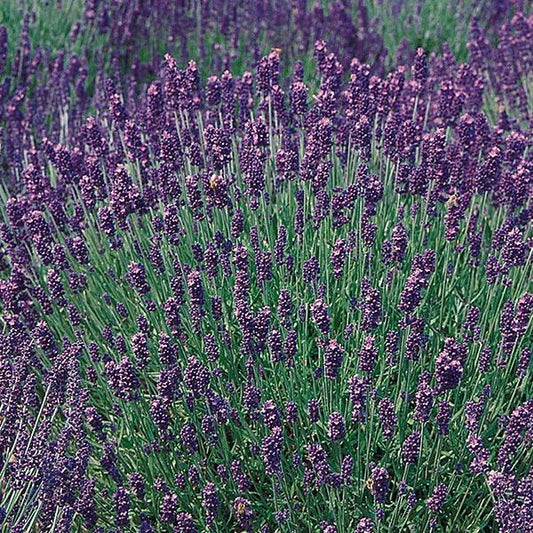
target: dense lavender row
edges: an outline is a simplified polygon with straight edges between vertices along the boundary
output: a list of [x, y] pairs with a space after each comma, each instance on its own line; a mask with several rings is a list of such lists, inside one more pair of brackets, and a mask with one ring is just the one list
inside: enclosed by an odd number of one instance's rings
[[[106, 100], [105, 81], [108, 76], [124, 88], [124, 98], [133, 100], [133, 107], [138, 94], [144, 92], [146, 81], [156, 76], [165, 53], [171, 51], [185, 63], [194, 57], [204, 75], [229, 69], [240, 73], [256, 64], [264, 53], [274, 48], [280, 49], [290, 65], [300, 58], [310, 74], [308, 56], [312, 56], [313, 44], [319, 37], [328, 39], [329, 45], [349, 64], [350, 58], [370, 59], [374, 69], [382, 70], [386, 53], [380, 36], [370, 18], [364, 2], [325, 2], [310, 9], [306, 2], [277, 1], [240, 3], [232, 0], [191, 2], [157, 1], [74, 0], [61, 7], [28, 6], [23, 3], [19, 14], [20, 28], [0, 26], [0, 93], [0, 126], [4, 126], [4, 142], [7, 148], [7, 167], [18, 166], [23, 156], [18, 147], [28, 142], [31, 135], [53, 136], [55, 143], [76, 135], [88, 110]], [[68, 31], [62, 40], [56, 37], [60, 49], [49, 49], [40, 39], [39, 27], [57, 18], [54, 9], [60, 9]], [[18, 10], [15, 2], [6, 9], [8, 15]], [[65, 34], [65, 28], [54, 28], [56, 34]], [[15, 183], [17, 179], [12, 171], [10, 178]]]
[[[46, 2], [6, 0], [0, 5], [0, 138], [2, 171], [12, 191], [19, 188], [25, 152], [43, 137], [66, 144], [74, 143], [90, 108], [102, 110], [107, 107], [106, 80], [112, 78], [130, 113], [136, 113], [138, 97], [146, 93], [146, 82], [156, 77], [165, 53], [169, 52], [184, 65], [193, 57], [203, 78], [229, 70], [236, 76], [257, 65], [262, 56], [273, 49], [281, 50], [286, 76], [298, 61], [302, 63], [304, 80], [314, 92], [317, 88], [312, 59], [314, 42], [324, 38], [347, 72], [353, 56], [368, 63], [372, 73], [382, 75], [390, 64], [410, 64], [415, 57], [411, 44], [427, 42], [437, 53], [460, 53], [454, 41], [442, 46], [444, 36], [461, 40], [470, 33], [471, 64], [489, 76], [491, 91], [497, 92], [499, 104], [514, 109], [518, 97], [522, 107], [527, 105], [518, 92], [529, 91], [517, 82], [531, 63], [526, 26], [512, 14], [521, 12], [522, 0], [499, 2], [432, 2], [419, 0], [400, 0], [381, 2], [342, 0], [326, 1], [309, 6], [306, 1], [238, 2], [231, 0], [203, 0], [198, 2], [81, 0]], [[417, 29], [411, 40], [390, 37], [391, 33], [406, 31], [411, 28]], [[428, 11], [438, 18], [428, 23]], [[471, 19], [470, 30], [464, 25]]]
[[[335, 55], [322, 40], [314, 44], [317, 83], [309, 83], [299, 62], [285, 80], [279, 51], [258, 59], [254, 73], [210, 75], [204, 84], [194, 61], [182, 68], [170, 54], [141, 97], [122, 89], [119, 80], [103, 79], [91, 100], [84, 90], [83, 65], [48, 71], [56, 85], [41, 99], [31, 71], [17, 93], [3, 99], [4, 153], [14, 187], [2, 189], [0, 317], [0, 523], [3, 531], [172, 531], [176, 533], [243, 531], [476, 531], [529, 532], [533, 521], [531, 354], [531, 201], [532, 181], [530, 94], [532, 19], [517, 10], [494, 47], [474, 23], [469, 63], [458, 65], [449, 50], [430, 58], [419, 48], [410, 64], [378, 77], [366, 63]], [[43, 119], [61, 108], [60, 122], [43, 133]]]

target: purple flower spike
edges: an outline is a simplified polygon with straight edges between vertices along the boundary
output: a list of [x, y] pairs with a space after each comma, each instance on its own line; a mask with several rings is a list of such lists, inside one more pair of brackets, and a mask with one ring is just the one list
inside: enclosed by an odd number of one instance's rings
[[328, 427], [328, 435], [331, 440], [338, 441], [342, 440], [344, 438], [346, 431], [345, 423], [344, 419], [341, 414], [337, 412], [332, 412], [329, 418]]

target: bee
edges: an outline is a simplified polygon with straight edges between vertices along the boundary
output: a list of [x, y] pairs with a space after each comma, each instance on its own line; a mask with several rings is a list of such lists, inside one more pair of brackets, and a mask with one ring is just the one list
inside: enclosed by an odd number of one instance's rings
[[457, 207], [458, 203], [458, 199], [459, 197], [457, 193], [453, 193], [448, 199], [446, 203], [447, 208], [453, 207]]
[[459, 194], [455, 189], [450, 194], [443, 192], [440, 193], [445, 201], [445, 204], [448, 209], [453, 206], [454, 207], [458, 206]]
[[213, 174], [210, 179], [209, 182], [210, 187], [212, 190], [216, 190], [218, 188], [220, 181], [220, 176]]
[[281, 57], [282, 51], [282, 49], [277, 47], [273, 47], [271, 50], [271, 53], [275, 53], [276, 54], [280, 57]]
[[239, 516], [244, 514], [246, 510], [246, 505], [242, 502], [237, 505], [237, 513]]
[[366, 487], [367, 487], [373, 495], [374, 492], [374, 483], [375, 483], [373, 478], [369, 478], [366, 483]]

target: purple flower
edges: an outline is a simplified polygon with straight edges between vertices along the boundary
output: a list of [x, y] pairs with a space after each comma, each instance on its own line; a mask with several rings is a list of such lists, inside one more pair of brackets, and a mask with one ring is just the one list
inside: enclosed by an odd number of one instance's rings
[[415, 395], [416, 401], [414, 417], [415, 421], [424, 423], [429, 421], [430, 414], [433, 406], [434, 397], [434, 393], [430, 385], [431, 374], [428, 372], [424, 372], [420, 375], [417, 389]]
[[531, 315], [533, 311], [533, 294], [529, 293], [525, 293], [519, 300], [516, 307], [516, 312], [512, 321], [511, 327], [518, 337], [525, 335], [529, 325]]
[[485, 405], [484, 404], [485, 402], [481, 400], [477, 401], [470, 401], [466, 402], [465, 407], [465, 425], [469, 432], [474, 432], [479, 430], [479, 424], [483, 414]]
[[359, 369], [363, 372], [370, 374], [373, 372], [376, 365], [377, 359], [377, 349], [374, 337], [370, 336], [366, 336], [364, 340], [358, 355], [359, 355]]
[[365, 247], [368, 249], [372, 248], [374, 244], [377, 230], [377, 226], [371, 222], [369, 216], [363, 213], [361, 220], [361, 239]]
[[234, 460], [231, 465], [232, 478], [238, 488], [239, 492], [245, 492], [249, 490], [251, 484], [249, 478], [243, 470], [242, 465], [239, 460]]
[[379, 416], [382, 429], [384, 437], [388, 440], [392, 438], [397, 427], [397, 417], [394, 405], [392, 401], [388, 398], [383, 398], [379, 404]]
[[309, 417], [311, 422], [315, 423], [317, 422], [319, 418], [320, 404], [320, 400], [318, 399], [313, 398], [308, 401], [308, 407]]
[[319, 487], [325, 484], [330, 474], [331, 470], [328, 463], [327, 453], [325, 451], [319, 444], [310, 444], [307, 448], [307, 458], [310, 466], [310, 470], [314, 486]]
[[513, 228], [506, 236], [502, 250], [501, 255], [504, 265], [508, 268], [520, 266], [525, 264], [528, 248], [527, 243], [522, 241], [522, 232], [517, 228]]
[[216, 517], [221, 506], [221, 503], [214, 484], [209, 482], [202, 491], [202, 503], [206, 513], [206, 519], [208, 524], [212, 524]]
[[318, 329], [323, 335], [327, 335], [329, 333], [331, 320], [329, 315], [327, 306], [322, 299], [317, 299], [311, 307], [311, 309], [313, 320]]
[[120, 398], [131, 401], [137, 397], [137, 391], [140, 385], [136, 370], [129, 358], [125, 356], [120, 360], [118, 364], [113, 361], [109, 361], [106, 365], [105, 370], [109, 384], [117, 396]]
[[481, 437], [476, 434], [472, 433], [467, 437], [466, 445], [473, 458], [470, 467], [470, 472], [475, 474], [487, 472], [490, 468], [488, 463], [490, 455], [490, 451], [484, 447]]
[[279, 294], [278, 305], [277, 310], [279, 319], [283, 322], [285, 326], [288, 326], [293, 318], [293, 306], [291, 294], [288, 289], [281, 289]]
[[245, 498], [241, 497], [236, 497], [233, 503], [233, 507], [237, 522], [240, 528], [245, 530], [249, 530], [251, 526], [251, 522], [253, 517], [253, 512], [251, 502]]
[[441, 511], [448, 494], [448, 488], [444, 483], [440, 483], [434, 487], [432, 494], [426, 501], [426, 505], [429, 510], [435, 513], [439, 513]]
[[277, 265], [279, 266], [283, 265], [284, 261], [285, 248], [287, 244], [287, 231], [285, 226], [281, 225], [278, 229], [277, 237], [274, 246], [274, 255]]
[[364, 331], [370, 331], [375, 329], [380, 324], [382, 313], [381, 301], [379, 291], [373, 288], [367, 278], [364, 278], [361, 284], [361, 302], [362, 322], [361, 326]]
[[288, 508], [284, 508], [283, 510], [275, 512], [275, 516], [276, 522], [280, 525], [284, 524], [288, 519], [290, 515], [290, 509]]
[[291, 401], [290, 401], [285, 404], [285, 410], [286, 414], [285, 417], [286, 423], [290, 424], [294, 424], [297, 422], [298, 418], [298, 408], [295, 402]]
[[165, 433], [167, 430], [171, 422], [170, 416], [167, 407], [162, 399], [157, 397], [153, 399], [150, 409], [150, 413], [153, 421], [156, 426], [160, 432]]
[[174, 529], [174, 533], [198, 533], [192, 517], [189, 513], [181, 512], [176, 517]]
[[281, 333], [277, 329], [273, 329], [270, 333], [268, 337], [268, 346], [272, 354], [272, 363], [278, 363], [284, 359], [283, 348], [283, 340], [281, 337]]
[[495, 284], [499, 277], [502, 272], [502, 269], [499, 263], [497, 258], [494, 256], [488, 256], [485, 266], [487, 283], [491, 285]]
[[467, 315], [463, 324], [463, 329], [466, 331], [469, 338], [473, 338], [474, 336], [478, 336], [477, 331], [478, 327], [477, 324], [479, 320], [480, 314], [480, 307], [473, 306], [468, 309]]
[[131, 262], [128, 268], [128, 271], [126, 275], [126, 279], [139, 293], [142, 296], [146, 295], [151, 290], [149, 284], [147, 283], [146, 272], [145, 267], [141, 263]]
[[165, 523], [170, 524], [174, 523], [176, 516], [179, 504], [177, 495], [173, 493], [167, 492], [163, 495], [161, 503], [160, 510], [160, 517], [162, 522]]
[[81, 237], [75, 236], [67, 241], [67, 245], [70, 253], [80, 264], [87, 265], [89, 261], [87, 246]]
[[55, 269], [51, 269], [48, 271], [47, 280], [48, 288], [50, 292], [52, 299], [59, 302], [62, 300], [65, 293], [64, 290], [59, 273]]
[[421, 434], [419, 430], [414, 430], [404, 441], [401, 450], [401, 458], [405, 464], [412, 465], [416, 463], [418, 459], [420, 451], [421, 438]]
[[320, 268], [318, 260], [315, 256], [313, 256], [303, 262], [303, 278], [305, 283], [309, 284], [316, 283], [320, 275]]
[[143, 500], [145, 496], [145, 486], [143, 478], [141, 474], [137, 472], [132, 472], [129, 477], [129, 481], [132, 493], [140, 500]]
[[274, 427], [269, 435], [263, 438], [261, 449], [267, 475], [281, 475], [281, 455], [283, 447], [283, 434], [280, 427]]
[[198, 451], [198, 444], [195, 427], [191, 424], [185, 424], [181, 430], [180, 435], [182, 445], [186, 449], [188, 453], [193, 454]]
[[271, 254], [267, 252], [258, 251], [255, 256], [255, 265], [256, 275], [259, 283], [263, 284], [268, 280], [272, 279], [272, 261]]
[[413, 77], [416, 83], [416, 91], [418, 95], [422, 94], [424, 91], [426, 83], [428, 76], [428, 69], [426, 53], [422, 48], [417, 48], [414, 64], [412, 69], [413, 71]]
[[247, 384], [244, 390], [243, 399], [243, 404], [246, 411], [251, 412], [257, 409], [259, 406], [261, 396], [261, 392], [259, 388], [252, 384]]
[[393, 229], [391, 237], [391, 257], [392, 261], [399, 263], [403, 262], [406, 252], [408, 241], [408, 235], [402, 223], [398, 223]]
[[444, 342], [444, 347], [435, 362], [435, 378], [437, 382], [439, 391], [451, 390], [457, 387], [462, 376], [463, 372], [463, 368], [466, 358], [466, 346], [461, 344], [456, 340], [452, 338], [447, 338]]
[[220, 353], [214, 334], [209, 334], [204, 337], [205, 348], [204, 349], [209, 361], [214, 362], [219, 359]]
[[399, 339], [399, 335], [396, 330], [392, 330], [387, 332], [385, 343], [385, 350], [388, 356], [388, 361], [393, 362], [398, 350]]
[[130, 498], [127, 492], [123, 487], [119, 487], [117, 491], [113, 496], [115, 504], [115, 522], [117, 527], [128, 526], [129, 522]]
[[[93, 479], [88, 479], [83, 483], [76, 505], [76, 509], [83, 517], [85, 526], [89, 528], [93, 528], [96, 526], [98, 519], [97, 509], [95, 499], [95, 489], [96, 481]], [[0, 511], [0, 526], [4, 521], [5, 515], [3, 518], [1, 509]]]
[[282, 415], [281, 411], [277, 408], [276, 404], [271, 400], [267, 400], [264, 404], [261, 411], [262, 411], [263, 420], [267, 428], [272, 429], [276, 427], [281, 427]]
[[346, 243], [343, 239], [339, 238], [335, 243], [332, 250], [330, 257], [331, 262], [333, 270], [333, 275], [336, 279], [342, 277], [344, 267], [348, 252], [347, 249]]
[[190, 301], [192, 305], [199, 307], [203, 307], [205, 302], [204, 295], [203, 286], [200, 272], [197, 270], [193, 270], [188, 274], [187, 279], [187, 283], [189, 294]]
[[498, 453], [498, 465], [503, 470], [510, 469], [514, 456], [522, 442], [526, 442], [528, 432], [531, 428], [531, 421], [533, 418], [533, 400], [529, 400], [514, 409], [505, 430], [505, 440]]
[[326, 347], [324, 359], [325, 374], [327, 378], [333, 380], [337, 378], [341, 366], [343, 361], [343, 357], [344, 349], [333, 339], [328, 342]]
[[210, 377], [209, 376], [209, 372], [205, 366], [195, 357], [190, 357], [184, 373], [184, 381], [186, 386], [195, 398], [199, 398], [206, 394], [209, 386]]
[[147, 366], [150, 359], [150, 354], [148, 346], [148, 341], [147, 336], [143, 333], [136, 333], [131, 337], [132, 351], [135, 355], [137, 366], [138, 368], [142, 369]]
[[[428, 530], [444, 525], [448, 486], [460, 495], [465, 469], [478, 478], [473, 485], [489, 506], [473, 509], [472, 499], [464, 499], [464, 521], [475, 518], [505, 532], [529, 530], [532, 476], [522, 465], [531, 445], [532, 400], [526, 400], [533, 296], [525, 291], [529, 274], [532, 165], [526, 75], [531, 69], [531, 22], [520, 1], [494, 3], [482, 22], [471, 20], [468, 63], [458, 65], [448, 45], [437, 55], [401, 46], [396, 62], [405, 64], [382, 76], [385, 49], [363, 2], [308, 2], [301, 0], [260, 2], [131, 2], [88, 1], [63, 50], [51, 55], [31, 42], [33, 14], [24, 12], [17, 45], [0, 26], [0, 130], [5, 208], [0, 226], [0, 423], [0, 454], [7, 459], [3, 487], [11, 495], [38, 486], [35, 508], [0, 507], [3, 527], [21, 533], [28, 518], [47, 531], [56, 523], [58, 533], [73, 529], [153, 532], [160, 527], [180, 533], [200, 530], [341, 529], [325, 504], [339, 496], [352, 515], [344, 526], [360, 533], [396, 527], [397, 512], [384, 519], [391, 496], [401, 498], [406, 509], [423, 512]], [[371, 507], [355, 506], [349, 489], [357, 484], [350, 423], [373, 443], [367, 451], [383, 464], [368, 464]], [[109, 40], [112, 64], [94, 77], [85, 53], [74, 55], [72, 45], [90, 29]], [[201, 81], [201, 64], [137, 53], [141, 42], [153, 42], [154, 32], [179, 55], [197, 47], [198, 57], [224, 74]], [[287, 83], [278, 49], [261, 58], [264, 42], [273, 42], [290, 56], [315, 50], [317, 86], [305, 86], [303, 62], [297, 62]], [[425, 480], [415, 475], [425, 439], [436, 435], [439, 470]], [[286, 501], [284, 477], [289, 488], [299, 484], [319, 513], [300, 526], [303, 501]], [[228, 70], [243, 49], [256, 70], [235, 77]], [[408, 476], [393, 487], [393, 460], [403, 463]], [[487, 96], [499, 105], [495, 117], [487, 116], [482, 105]], [[162, 472], [168, 454], [175, 455], [174, 473]], [[465, 456], [448, 461], [448, 451], [463, 446]], [[223, 44], [204, 38], [219, 26]]]
[[525, 346], [522, 351], [519, 358], [515, 375], [520, 378], [526, 376], [529, 366], [530, 368], [531, 354], [531, 350]]
[[351, 402], [352, 402], [352, 418], [354, 422], [364, 422], [366, 415], [366, 405], [368, 390], [368, 384], [366, 380], [358, 376], [354, 376], [349, 379], [348, 386], [348, 390]]
[[290, 95], [290, 99], [292, 111], [295, 115], [304, 115], [307, 110], [307, 99], [308, 89], [302, 81], [295, 81], [291, 86]]
[[331, 412], [328, 423], [328, 436], [331, 440], [335, 441], [339, 441], [343, 439], [346, 433], [345, 421], [341, 414], [337, 412]]
[[448, 435], [449, 431], [449, 423], [451, 419], [451, 407], [450, 402], [445, 400], [440, 402], [438, 406], [437, 421], [438, 434], [442, 436], [444, 435]]
[[390, 484], [389, 475], [386, 469], [382, 467], [373, 466], [371, 470], [371, 477], [367, 482], [367, 486], [374, 497], [376, 504], [382, 504], [386, 502], [390, 488]]
[[374, 529], [374, 526], [372, 521], [368, 518], [361, 518], [358, 523], [355, 530], [355, 533], [373, 533]]
[[346, 455], [343, 459], [341, 465], [341, 473], [343, 484], [347, 486], [351, 485], [353, 481], [352, 476], [353, 478], [354, 458], [350, 455]]
[[432, 249], [427, 249], [424, 253], [419, 255], [414, 258], [412, 265], [411, 273], [408, 278], [400, 297], [398, 308], [407, 315], [411, 314], [419, 305], [422, 299], [422, 290], [426, 288], [429, 282], [429, 279], [435, 267], [435, 255]]

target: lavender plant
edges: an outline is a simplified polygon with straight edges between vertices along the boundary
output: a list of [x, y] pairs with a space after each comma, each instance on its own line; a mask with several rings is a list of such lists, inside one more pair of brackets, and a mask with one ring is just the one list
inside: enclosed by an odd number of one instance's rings
[[[459, 64], [449, 49], [432, 56], [420, 48], [386, 74], [334, 40], [309, 43], [299, 34], [293, 47], [313, 46], [316, 69], [312, 83], [301, 62], [284, 68], [284, 53], [275, 49], [258, 59], [254, 69], [237, 74], [226, 64], [213, 64], [213, 74], [204, 78], [199, 65], [166, 54], [145, 86], [130, 87], [102, 74], [93, 97], [86, 90], [83, 62], [47, 72], [56, 82], [46, 95], [27, 77], [12, 94], [9, 81], [1, 109], [4, 130], [0, 246], [0, 525], [3, 531], [171, 531], [176, 533], [216, 531], [528, 531], [531, 523], [533, 405], [531, 381], [531, 202], [533, 163], [531, 159], [531, 18], [516, 4], [494, 45], [474, 21], [468, 62]], [[111, 29], [136, 3], [87, 3], [84, 17]], [[110, 43], [125, 62], [143, 34], [114, 31]], [[341, 3], [329, 13], [351, 22]], [[126, 28], [136, 28], [137, 21], [125, 18]]]

